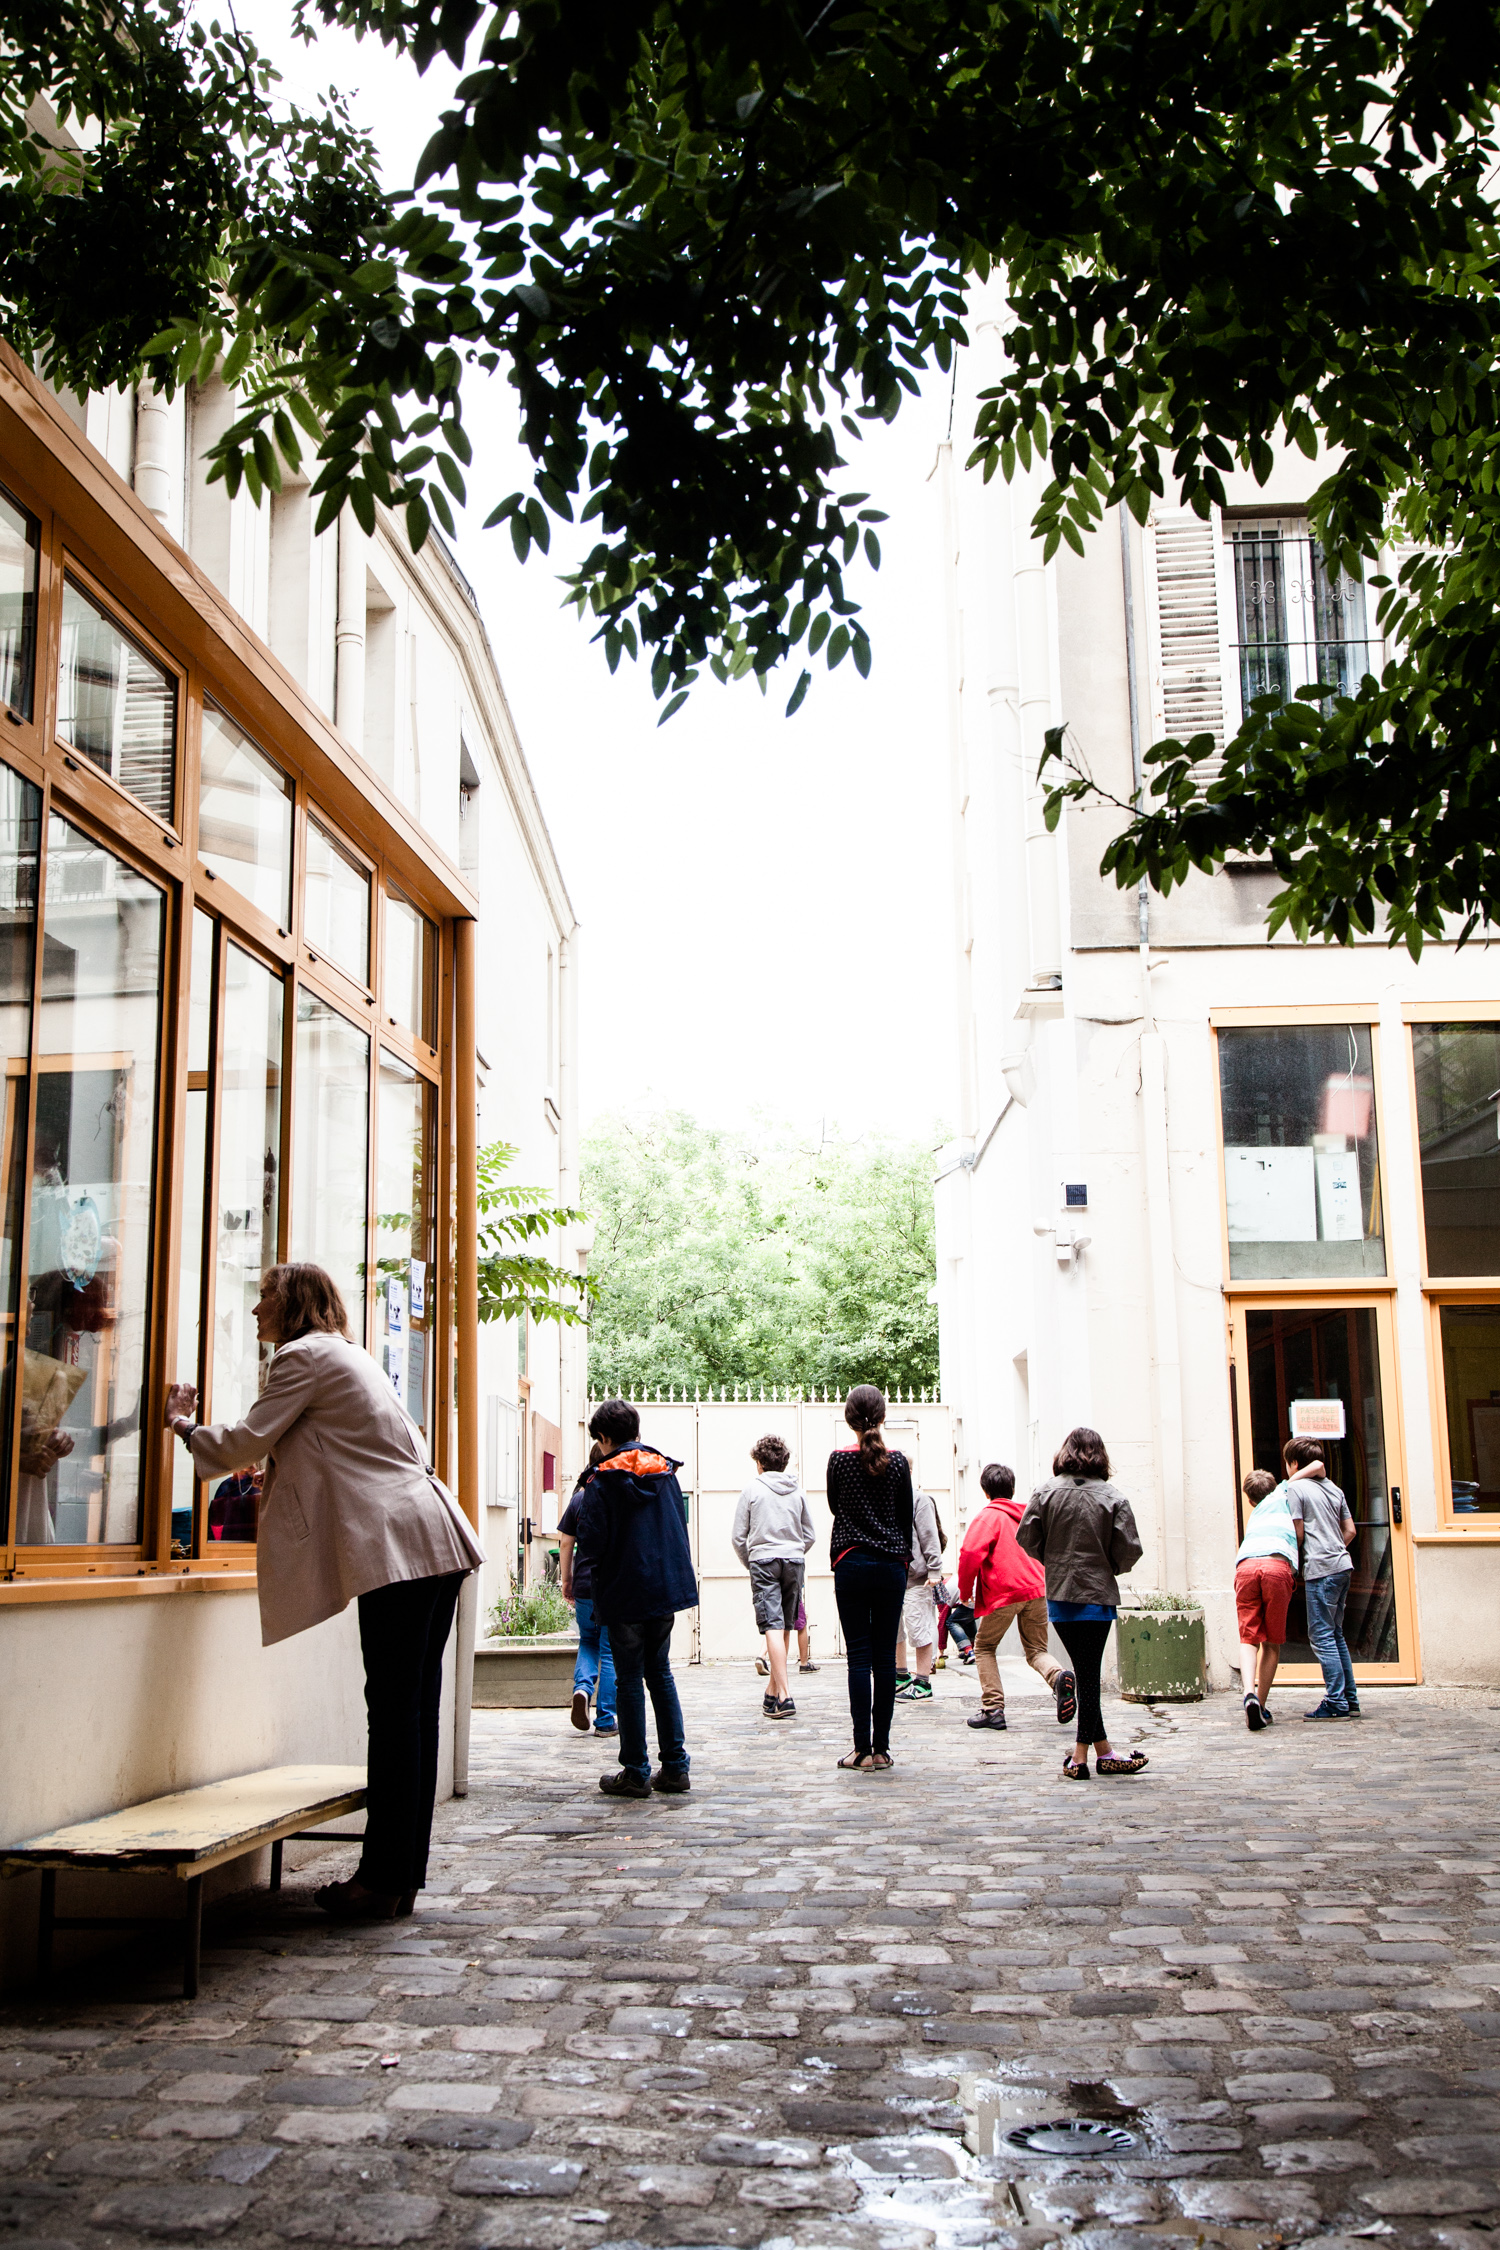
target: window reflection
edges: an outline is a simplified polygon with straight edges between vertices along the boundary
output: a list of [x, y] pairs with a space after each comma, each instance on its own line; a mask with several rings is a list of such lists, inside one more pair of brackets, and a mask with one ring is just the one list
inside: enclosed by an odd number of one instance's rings
[[334, 1277], [345, 1299], [351, 1334], [357, 1343], [365, 1342], [365, 1282], [367, 1267], [367, 1167], [370, 1061], [370, 1038], [303, 986], [298, 991], [295, 1047], [291, 1259], [319, 1263]]
[[[214, 1422], [240, 1421], [255, 1403], [269, 1366], [270, 1350], [259, 1345], [253, 1313], [263, 1272], [276, 1262], [280, 1174], [283, 988], [281, 979], [233, 943], [226, 943], [221, 1038], [212, 1394]], [[210, 1494], [206, 1526], [209, 1540], [254, 1540], [261, 1473], [259, 1465], [220, 1482]]]
[[[0, 766], [0, 1056], [4, 1063], [3, 1112], [0, 1116], [0, 1351], [0, 1461], [9, 1462], [20, 1279], [18, 1253], [25, 1193], [25, 1146], [29, 1083], [28, 1071], [35, 950], [35, 924], [41, 804], [40, 791], [8, 767]], [[0, 1543], [6, 1532], [6, 1508], [0, 1499]]]
[[0, 699], [26, 719], [32, 716], [36, 621], [39, 527], [36, 521], [0, 489]]
[[64, 587], [57, 723], [57, 734], [143, 803], [156, 819], [169, 824], [173, 819], [177, 683], [70, 580]]
[[1412, 1033], [1428, 1272], [1437, 1275], [1500, 1274], [1500, 1024], [1454, 1024], [1414, 1025]]
[[164, 905], [161, 889], [56, 814], [49, 821], [36, 1123], [31, 1172], [30, 1251], [17, 1543], [129, 1543], [138, 1539], [143, 1458], [140, 1424], [146, 1360]]
[[305, 888], [304, 938], [307, 945], [364, 986], [369, 982], [370, 882], [368, 872], [313, 819], [307, 823], [307, 870]]
[[[206, 1183], [207, 1128], [213, 973], [214, 923], [208, 915], [197, 909], [193, 916], [190, 971], [187, 1090], [178, 1307], [177, 1378], [202, 1386], [201, 1307]], [[187, 1448], [172, 1446], [172, 1552], [183, 1556], [192, 1551], [195, 1474]]]
[[434, 995], [436, 964], [436, 930], [432, 923], [396, 891], [387, 894], [383, 986], [383, 1003], [386, 1013], [430, 1045], [434, 1044]]
[[376, 1353], [399, 1397], [424, 1434], [430, 1431], [434, 1274], [434, 1191], [435, 1101], [433, 1089], [416, 1073], [382, 1050], [379, 1069], [377, 1163], [377, 1262]]
[[292, 847], [292, 783], [225, 714], [205, 702], [203, 714], [198, 850], [202, 864], [234, 887], [278, 926], [289, 926]]
[[1439, 1317], [1451, 1480], [1451, 1502], [1454, 1516], [1500, 1512], [1500, 1305], [1441, 1306]]
[[1218, 1035], [1224, 1146], [1225, 1188], [1231, 1278], [1281, 1279], [1385, 1274], [1370, 1029], [1361, 1023], [1221, 1029]]

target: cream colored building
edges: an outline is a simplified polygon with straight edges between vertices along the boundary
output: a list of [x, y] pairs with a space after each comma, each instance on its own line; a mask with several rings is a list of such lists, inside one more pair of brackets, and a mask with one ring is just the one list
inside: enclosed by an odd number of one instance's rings
[[[958, 1483], [971, 1498], [985, 1460], [1011, 1461], [1024, 1488], [1040, 1479], [1070, 1425], [1098, 1427], [1136, 1507], [1147, 1550], [1135, 1586], [1194, 1593], [1207, 1605], [1213, 1680], [1226, 1687], [1237, 1655], [1232, 1592], [1239, 1482], [1251, 1466], [1275, 1467], [1294, 1418], [1324, 1434], [1359, 1525], [1347, 1632], [1363, 1681], [1500, 1681], [1500, 986], [1487, 948], [1429, 945], [1418, 964], [1378, 939], [1341, 948], [1265, 938], [1274, 874], [1248, 860], [1161, 896], [1120, 891], [1096, 872], [1119, 811], [1072, 805], [1049, 835], [1035, 774], [1047, 726], [1067, 723], [1071, 754], [1119, 804], [1131, 801], [1141, 749], [1169, 734], [1233, 733], [1246, 695], [1380, 668], [1374, 592], [1331, 575], [1307, 535], [1306, 500], [1320, 470], [1293, 452], [1264, 487], [1237, 476], [1211, 522], [1163, 505], [1144, 529], [1110, 515], [1079, 558], [1064, 547], [1049, 565], [1028, 533], [1039, 480], [982, 483], [949, 447], [939, 457], [949, 629], [949, 736], [962, 1125], [936, 1185], [943, 1394], [954, 1414]], [[989, 301], [961, 367], [954, 428], [971, 428], [976, 394], [998, 369], [1002, 313]], [[1301, 1643], [1287, 1649], [1292, 1678], [1317, 1679]]]
[[[205, 479], [203, 452], [234, 409], [221, 384], [166, 402], [145, 393], [59, 399], [0, 347], [0, 1028], [5, 1056], [0, 1247], [0, 1696], [9, 1715], [0, 1799], [0, 1845], [163, 1791], [283, 1762], [359, 1760], [365, 1731], [355, 1612], [264, 1652], [256, 1622], [254, 1493], [196, 1483], [161, 1427], [166, 1384], [194, 1379], [214, 1420], [244, 1412], [261, 1376], [250, 1311], [263, 1267], [279, 1257], [316, 1259], [340, 1280], [356, 1334], [386, 1367], [490, 1548], [485, 1587], [466, 1597], [451, 1663], [441, 1790], [464, 1781], [467, 1695], [459, 1692], [477, 1619], [515, 1571], [527, 1513], [582, 1460], [583, 1332], [478, 1325], [473, 1275], [475, 1146], [501, 1138], [518, 1150], [509, 1176], [569, 1205], [576, 1197], [576, 923], [471, 587], [439, 539], [414, 558], [387, 520], [367, 539], [348, 514], [319, 536], [305, 484], [258, 508]], [[34, 1929], [35, 1878], [0, 1885], [0, 1980], [25, 1977]], [[585, 1252], [570, 1234], [552, 1252], [573, 1267]], [[215, 1880], [234, 1886], [257, 1872], [241, 1862]]]

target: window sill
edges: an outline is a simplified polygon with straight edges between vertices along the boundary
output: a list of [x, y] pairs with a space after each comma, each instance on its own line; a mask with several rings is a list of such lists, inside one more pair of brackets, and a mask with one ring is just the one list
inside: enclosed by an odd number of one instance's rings
[[1500, 1523], [1493, 1528], [1459, 1529], [1455, 1528], [1426, 1533], [1411, 1533], [1411, 1542], [1415, 1547], [1436, 1545], [1461, 1546], [1475, 1544], [1500, 1545]]
[[178, 1571], [114, 1577], [99, 1575], [76, 1577], [38, 1575], [0, 1583], [0, 1607], [87, 1601], [254, 1591], [257, 1584], [255, 1569], [189, 1568]]

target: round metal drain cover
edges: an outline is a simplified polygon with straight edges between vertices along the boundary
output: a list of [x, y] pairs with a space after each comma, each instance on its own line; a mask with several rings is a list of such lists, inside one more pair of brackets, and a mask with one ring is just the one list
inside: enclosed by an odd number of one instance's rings
[[1005, 2136], [1009, 2145], [1042, 2155], [1097, 2159], [1126, 2156], [1141, 2147], [1139, 2136], [1125, 2129], [1095, 2120], [1071, 2118], [1016, 2128]]

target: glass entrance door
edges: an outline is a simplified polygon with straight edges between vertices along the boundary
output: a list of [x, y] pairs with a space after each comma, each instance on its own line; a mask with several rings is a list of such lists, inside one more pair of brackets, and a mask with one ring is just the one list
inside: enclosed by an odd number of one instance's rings
[[[1313, 1402], [1302, 1419], [1343, 1434], [1324, 1439], [1326, 1473], [1343, 1490], [1358, 1531], [1351, 1550], [1353, 1571], [1344, 1629], [1359, 1679], [1397, 1681], [1417, 1678], [1401, 1463], [1394, 1414], [1394, 1376], [1389, 1302], [1376, 1301], [1275, 1303], [1241, 1299], [1230, 1305], [1237, 1450], [1237, 1483], [1253, 1466], [1283, 1476], [1282, 1445], [1292, 1433], [1295, 1402]], [[1282, 1660], [1283, 1675], [1321, 1679], [1307, 1637], [1305, 1599], [1299, 1575]]]

